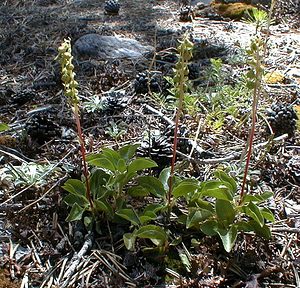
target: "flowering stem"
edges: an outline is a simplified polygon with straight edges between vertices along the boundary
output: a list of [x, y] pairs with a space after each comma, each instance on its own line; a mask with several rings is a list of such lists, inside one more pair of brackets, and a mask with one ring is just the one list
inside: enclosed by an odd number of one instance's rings
[[176, 63], [174, 71], [175, 71], [174, 80], [175, 95], [178, 100], [177, 112], [176, 113], [174, 135], [173, 148], [173, 152], [171, 164], [171, 168], [169, 180], [169, 190], [167, 196], [167, 201], [169, 213], [171, 210], [171, 198], [173, 185], [173, 181], [175, 170], [176, 155], [177, 151], [178, 138], [178, 134], [179, 120], [182, 113], [184, 97], [187, 86], [188, 79], [187, 74], [188, 76], [188, 62], [192, 57], [192, 53], [193, 45], [188, 39], [186, 35], [184, 39], [178, 47], [179, 61]]
[[77, 133], [79, 141], [83, 165], [83, 174], [85, 178], [86, 190], [86, 198], [88, 199], [93, 215], [94, 213], [94, 205], [91, 194], [89, 174], [88, 167], [86, 159], [86, 151], [84, 137], [81, 126], [80, 118], [79, 105], [78, 107], [79, 100], [77, 86], [79, 85], [75, 79], [74, 66], [72, 63], [73, 58], [72, 53], [71, 40], [66, 38], [58, 50], [60, 54], [55, 58], [58, 59], [61, 65], [62, 76], [62, 80], [64, 85], [65, 94], [69, 101], [72, 106], [76, 124], [77, 128]]

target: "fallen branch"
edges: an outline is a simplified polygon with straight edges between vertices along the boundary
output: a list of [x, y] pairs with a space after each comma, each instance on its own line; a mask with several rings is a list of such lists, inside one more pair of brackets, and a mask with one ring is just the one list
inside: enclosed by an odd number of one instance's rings
[[270, 229], [272, 230], [270, 231], [275, 232], [281, 232], [296, 233], [300, 233], [300, 228], [286, 227], [274, 227]]
[[71, 279], [75, 272], [82, 259], [89, 251], [92, 248], [94, 237], [93, 233], [88, 233], [90, 234], [87, 234], [85, 241], [82, 247], [78, 253], [75, 253], [70, 262], [71, 264], [68, 268], [64, 275], [63, 280], [64, 281], [60, 287], [63, 288], [68, 287], [70, 279]]
[[147, 104], [145, 104], [144, 107], [145, 108], [149, 111], [154, 113], [160, 117], [166, 122], [172, 126], [176, 125], [175, 124], [175, 122], [170, 119], [165, 115], [161, 112]]
[[189, 156], [179, 151], [177, 151], [177, 154], [185, 158], [193, 163], [198, 164], [215, 164], [230, 161], [230, 160], [239, 159], [239, 154], [237, 153], [235, 153], [225, 157], [216, 158], [204, 159], [196, 159]]

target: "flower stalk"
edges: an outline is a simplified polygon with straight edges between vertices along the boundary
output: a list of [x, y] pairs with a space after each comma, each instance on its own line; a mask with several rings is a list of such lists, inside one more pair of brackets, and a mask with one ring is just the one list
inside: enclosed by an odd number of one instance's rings
[[64, 39], [64, 41], [58, 49], [58, 55], [56, 58], [61, 65], [61, 78], [63, 83], [65, 95], [72, 108], [73, 113], [77, 129], [77, 133], [80, 145], [81, 154], [82, 158], [83, 170], [83, 174], [85, 179], [86, 189], [86, 198], [88, 199], [92, 212], [94, 208], [94, 204], [91, 195], [88, 166], [86, 159], [86, 152], [84, 135], [81, 126], [79, 106], [78, 85], [78, 83], [75, 79], [74, 65], [72, 63], [73, 58], [72, 54], [71, 41], [70, 39]]

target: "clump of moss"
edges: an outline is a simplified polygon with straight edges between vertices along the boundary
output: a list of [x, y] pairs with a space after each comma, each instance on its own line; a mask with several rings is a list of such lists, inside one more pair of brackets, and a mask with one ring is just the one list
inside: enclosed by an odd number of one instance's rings
[[224, 17], [237, 20], [240, 19], [244, 16], [245, 16], [246, 11], [251, 12], [251, 10], [255, 9], [255, 6], [248, 4], [239, 2], [235, 3], [227, 3], [229, 4], [223, 3], [219, 3], [216, 1], [211, 2], [211, 6], [215, 9], [218, 14]]
[[283, 83], [285, 79], [284, 75], [278, 71], [276, 71], [267, 73], [266, 74], [264, 77], [265, 82], [268, 84], [272, 84]]

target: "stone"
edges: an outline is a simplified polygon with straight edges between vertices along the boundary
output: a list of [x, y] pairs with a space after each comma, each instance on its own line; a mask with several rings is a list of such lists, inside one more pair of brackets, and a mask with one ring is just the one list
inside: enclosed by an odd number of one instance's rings
[[100, 59], [106, 60], [111, 59], [135, 59], [144, 57], [152, 52], [154, 52], [154, 48], [151, 46], [146, 46], [142, 44], [138, 41], [134, 39], [128, 38], [123, 38], [116, 36], [105, 36], [97, 34], [86, 34], [81, 37], [76, 41], [74, 45], [74, 49], [75, 55], [84, 56]]

